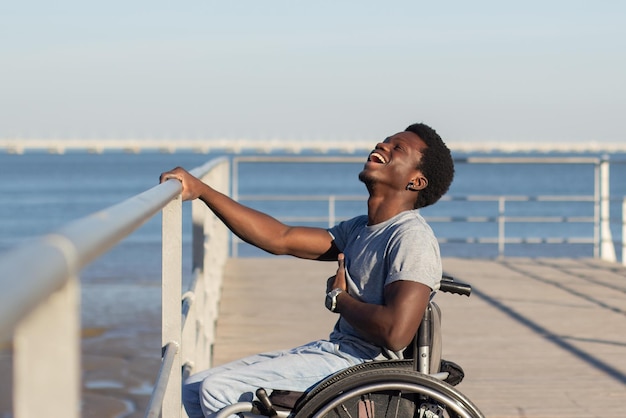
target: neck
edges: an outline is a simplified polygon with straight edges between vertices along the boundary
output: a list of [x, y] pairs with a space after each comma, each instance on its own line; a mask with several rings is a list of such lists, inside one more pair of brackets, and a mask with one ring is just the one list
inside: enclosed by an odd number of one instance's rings
[[399, 196], [385, 196], [370, 194], [368, 201], [368, 225], [374, 225], [388, 220], [402, 212], [414, 209], [413, 202], [409, 202], [404, 198], [400, 199]]

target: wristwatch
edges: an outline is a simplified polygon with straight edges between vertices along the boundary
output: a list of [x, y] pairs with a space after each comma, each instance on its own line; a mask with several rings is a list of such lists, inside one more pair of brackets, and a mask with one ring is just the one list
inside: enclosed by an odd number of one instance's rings
[[335, 288], [328, 292], [326, 296], [325, 303], [326, 308], [330, 310], [332, 312], [336, 312], [337, 302], [337, 298], [339, 294], [343, 292], [343, 290], [339, 288]]

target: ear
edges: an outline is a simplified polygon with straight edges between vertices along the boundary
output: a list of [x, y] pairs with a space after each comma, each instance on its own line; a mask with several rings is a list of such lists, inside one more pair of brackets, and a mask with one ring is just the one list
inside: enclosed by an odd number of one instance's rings
[[410, 181], [414, 184], [412, 185], [411, 190], [416, 191], [422, 190], [426, 188], [428, 185], [428, 180], [420, 173]]

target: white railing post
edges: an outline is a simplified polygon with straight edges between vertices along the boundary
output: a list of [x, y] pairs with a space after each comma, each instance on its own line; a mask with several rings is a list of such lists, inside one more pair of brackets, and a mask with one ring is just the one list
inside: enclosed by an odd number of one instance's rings
[[[230, 178], [231, 178], [231, 190], [230, 194], [232, 199], [239, 202], [239, 166], [240, 166], [238, 158], [234, 158], [232, 162], [232, 166]], [[232, 235], [231, 248], [231, 257], [236, 258], [238, 257], [238, 238]]]
[[203, 298], [204, 302], [203, 309], [200, 313], [202, 316], [202, 334], [201, 336], [203, 343], [196, 362], [198, 370], [209, 368], [212, 364], [212, 348], [215, 341], [215, 329], [218, 313], [218, 301], [220, 297], [221, 285], [221, 279], [223, 264], [216, 244], [219, 240], [218, 227], [219, 220], [211, 213], [206, 211], [204, 227], [205, 239], [205, 267], [203, 273]]
[[626, 266], [626, 198], [624, 198], [622, 204], [622, 253], [621, 251], [622, 257], [622, 264]]
[[504, 257], [505, 249], [505, 211], [506, 199], [503, 195], [498, 198], [498, 257], [500, 258]]
[[600, 258], [607, 261], [614, 262], [616, 261], [615, 247], [612, 238], [610, 227], [610, 199], [609, 176], [609, 163], [608, 158], [606, 155], [600, 163], [600, 240]]
[[194, 199], [191, 203], [192, 235], [192, 283], [188, 291], [183, 294], [183, 302], [188, 305], [187, 316], [184, 318], [182, 342], [182, 357], [183, 367], [186, 368], [186, 372], [191, 373], [197, 365], [196, 361], [202, 354], [205, 342], [201, 332], [203, 327], [202, 320], [202, 313], [206, 302], [205, 291], [206, 283], [204, 279], [204, 269], [206, 255], [204, 226], [207, 209], [203, 202]]
[[[222, 282], [224, 265], [228, 256], [228, 229], [214, 214], [205, 207], [203, 211], [205, 213], [204, 220], [204, 256], [203, 269], [204, 293], [203, 297], [204, 305], [201, 313], [203, 317], [202, 344], [195, 362], [199, 370], [212, 366], [212, 351], [215, 340], [215, 327], [218, 315], [218, 311]], [[224, 164], [207, 173], [203, 180], [224, 194], [230, 194], [230, 164]]]
[[[182, 360], [185, 374], [209, 368], [212, 361], [212, 351], [215, 335], [215, 323], [217, 319], [224, 263], [228, 256], [228, 230], [222, 222], [200, 200], [193, 200], [191, 204], [192, 228], [193, 282], [189, 289], [183, 296], [183, 301], [187, 305], [182, 334]], [[230, 178], [230, 166], [226, 160], [218, 164], [212, 164], [210, 171], [202, 167], [193, 171], [200, 179], [222, 193], [229, 194]]]
[[14, 416], [20, 418], [33, 418], [43, 416], [76, 418], [80, 416], [80, 301], [79, 282], [77, 277], [70, 277], [61, 288], [51, 294], [19, 323], [14, 332], [14, 394]]
[[172, 371], [165, 392], [162, 405], [162, 417], [182, 417], [182, 411], [181, 406], [182, 368], [180, 351], [182, 314], [181, 307], [182, 281], [182, 203], [180, 195], [167, 204], [162, 210], [162, 349], [169, 345], [169, 349], [175, 349], [176, 353], [173, 358]]
[[601, 241], [600, 226], [600, 186], [601, 182], [600, 169], [600, 162], [596, 162], [594, 165], [594, 192], [593, 197], [594, 201], [593, 212], [594, 219], [593, 226], [593, 258], [600, 258], [600, 246]]
[[[228, 255], [228, 234], [215, 231], [222, 229], [215, 226], [221, 224], [205, 205], [198, 201], [192, 202], [192, 282], [188, 290], [182, 295], [182, 204], [180, 194], [163, 207], [163, 257], [162, 336], [163, 360], [156, 384], [145, 415], [146, 418], [168, 417], [186, 417], [181, 400], [182, 379], [190, 373], [208, 367], [214, 331], [213, 323], [217, 314], [217, 307], [219, 300], [219, 292], [214, 292], [208, 288], [219, 288], [224, 263]], [[228, 193], [229, 177], [229, 165], [226, 159], [208, 161], [205, 165], [192, 170], [191, 174], [214, 186], [216, 190]]]
[[331, 195], [329, 196], [328, 205], [328, 209], [329, 213], [328, 220], [328, 227], [331, 228], [335, 225], [336, 214], [335, 209], [336, 211], [336, 197], [335, 195]]

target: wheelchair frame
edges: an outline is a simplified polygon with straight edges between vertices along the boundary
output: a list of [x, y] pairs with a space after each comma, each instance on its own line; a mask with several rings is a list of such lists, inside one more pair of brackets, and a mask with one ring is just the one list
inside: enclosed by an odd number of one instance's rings
[[[340, 371], [323, 380], [308, 392], [303, 394], [294, 405], [282, 409], [275, 405], [262, 387], [255, 393], [259, 401], [237, 403], [223, 408], [215, 418], [226, 418], [234, 414], [242, 413], [246, 416], [263, 416], [273, 418], [374, 418], [389, 417], [448, 418], [485, 418], [479, 409], [464, 395], [454, 387], [464, 376], [460, 366], [441, 359], [440, 308], [433, 302], [434, 292], [411, 346], [405, 350], [405, 360], [389, 360], [366, 362]], [[470, 296], [472, 287], [444, 274], [439, 291]]]

